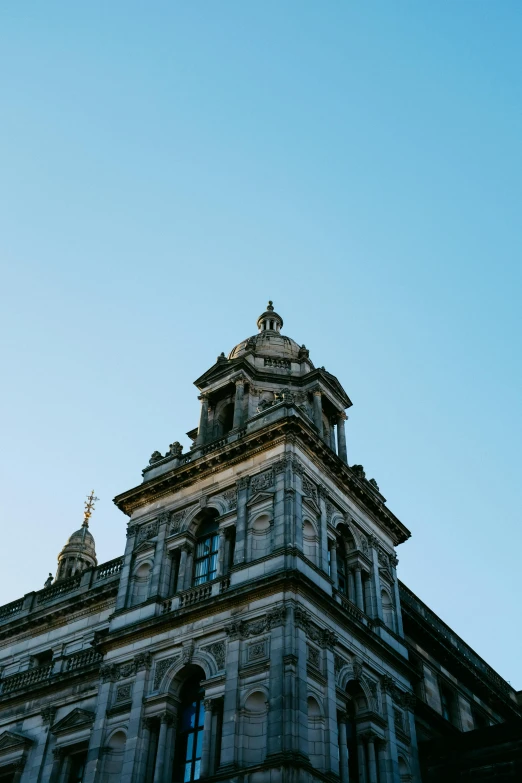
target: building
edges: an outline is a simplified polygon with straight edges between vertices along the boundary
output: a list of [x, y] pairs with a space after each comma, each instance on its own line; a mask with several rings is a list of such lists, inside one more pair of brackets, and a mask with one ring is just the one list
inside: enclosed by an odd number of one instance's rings
[[[367, 480], [362, 466], [348, 465], [345, 426], [350, 399], [334, 374], [313, 365], [307, 349], [282, 334], [283, 321], [270, 304], [257, 321], [258, 332], [223, 356], [195, 382], [202, 400], [199, 426], [188, 433], [194, 443], [186, 455], [178, 442], [152, 454], [140, 484], [114, 498], [117, 507], [129, 517], [125, 554], [99, 566], [88, 524], [95, 497], [87, 501], [84, 523], [60, 552], [55, 580], [0, 609], [0, 783], [72, 783], [167, 783], [196, 780], [260, 783], [334, 782], [395, 783], [446, 778], [459, 761], [464, 776], [473, 763], [485, 770], [500, 763], [511, 780], [521, 761], [518, 694], [397, 579], [396, 548], [411, 535], [390, 510], [374, 479]], [[460, 740], [478, 736], [488, 738], [464, 746]], [[482, 753], [489, 742], [493, 754]]]

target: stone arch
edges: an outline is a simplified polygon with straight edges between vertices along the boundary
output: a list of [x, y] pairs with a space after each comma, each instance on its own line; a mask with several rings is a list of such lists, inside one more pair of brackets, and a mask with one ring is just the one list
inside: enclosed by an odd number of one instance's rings
[[217, 667], [212, 655], [199, 650], [192, 655], [190, 662], [184, 661], [182, 656], [176, 659], [165, 673], [159, 686], [159, 693], [169, 693], [177, 697], [185, 681], [190, 677], [196, 675], [198, 668], [202, 673], [202, 680], [207, 679], [217, 673]]
[[385, 586], [381, 585], [381, 598], [383, 614], [384, 623], [390, 630], [395, 631], [395, 624], [394, 607], [392, 597], [389, 591]]
[[150, 556], [142, 559], [138, 559], [134, 564], [130, 582], [131, 586], [131, 591], [130, 604], [133, 606], [140, 604], [148, 598], [149, 585], [153, 567], [153, 560]]
[[368, 686], [363, 678], [356, 679], [350, 679], [346, 685], [345, 690], [350, 697], [355, 708], [355, 712], [358, 714], [367, 710], [373, 702], [373, 698]]
[[217, 402], [214, 410], [213, 419], [213, 436], [216, 438], [226, 435], [233, 427], [234, 410], [235, 408], [234, 397], [231, 395]]
[[310, 514], [304, 514], [303, 517], [302, 527], [303, 539], [303, 553], [310, 561], [318, 566], [319, 544], [320, 539], [317, 521], [314, 520]]
[[310, 762], [315, 769], [324, 770], [326, 766], [324, 734], [325, 728], [325, 718], [324, 709], [321, 697], [316, 692], [308, 691], [307, 701], [308, 717], [308, 753]]
[[248, 525], [248, 560], [254, 560], [266, 556], [271, 551], [271, 543], [273, 520], [272, 508], [263, 508], [252, 514], [252, 516], [249, 520]]
[[412, 777], [410, 768], [409, 764], [404, 755], [398, 755], [398, 766], [400, 779], [401, 783], [408, 783], [412, 781]]
[[105, 744], [107, 750], [103, 760], [103, 780], [109, 783], [116, 783], [120, 781], [123, 765], [127, 736], [127, 727], [118, 726], [112, 729]]
[[223, 513], [220, 509], [225, 505], [222, 506], [213, 499], [208, 499], [207, 504], [203, 507], [198, 506], [186, 517], [184, 528], [187, 532], [195, 536], [198, 532], [198, 528], [202, 525], [203, 522], [212, 517], [215, 521]]
[[242, 766], [251, 766], [263, 763], [266, 753], [268, 713], [268, 694], [266, 688], [256, 682], [242, 696], [241, 700], [239, 737], [241, 743], [240, 762]]

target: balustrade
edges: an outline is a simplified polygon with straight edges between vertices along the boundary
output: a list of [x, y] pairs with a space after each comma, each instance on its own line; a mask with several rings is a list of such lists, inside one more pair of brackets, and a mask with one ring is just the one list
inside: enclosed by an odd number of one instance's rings
[[0, 607], [0, 619], [3, 619], [7, 617], [10, 617], [18, 612], [22, 611], [23, 607], [24, 599], [22, 598], [8, 604], [4, 606]]
[[97, 567], [95, 578], [95, 581], [99, 581], [113, 576], [121, 572], [123, 565], [123, 557], [119, 557], [101, 565]]

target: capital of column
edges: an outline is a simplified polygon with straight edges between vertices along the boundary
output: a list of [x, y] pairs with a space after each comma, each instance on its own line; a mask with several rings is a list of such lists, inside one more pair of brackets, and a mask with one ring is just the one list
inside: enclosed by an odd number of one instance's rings
[[55, 759], [57, 760], [61, 759], [66, 755], [65, 750], [65, 749], [66, 748], [58, 746], [60, 747], [55, 747], [52, 752]]
[[185, 542], [180, 546], [180, 550], [188, 555], [188, 554], [192, 553], [193, 549], [193, 545], [188, 542]]
[[214, 700], [209, 698], [205, 698], [207, 699], [204, 699], [204, 707], [206, 712], [212, 712], [213, 710], [213, 704]]
[[344, 711], [338, 714], [338, 719], [339, 723], [343, 724], [347, 724], [349, 722], [350, 718], [348, 712]]
[[156, 728], [157, 724], [157, 718], [153, 716], [146, 716], [142, 718], [143, 722], [143, 726], [149, 731], [153, 731]]
[[238, 377], [240, 378], [236, 378], [234, 382], [235, 382], [236, 387], [241, 385], [242, 387], [246, 383], [246, 379], [242, 377]]
[[317, 388], [313, 390], [313, 395], [315, 396], [322, 397], [322, 391], [318, 388]]
[[348, 420], [348, 417], [344, 411], [341, 411], [337, 412], [337, 420], [340, 421], [344, 422]]
[[175, 725], [176, 717], [174, 714], [168, 711], [165, 711], [160, 714], [160, 722], [167, 725], [167, 727], [171, 727]]

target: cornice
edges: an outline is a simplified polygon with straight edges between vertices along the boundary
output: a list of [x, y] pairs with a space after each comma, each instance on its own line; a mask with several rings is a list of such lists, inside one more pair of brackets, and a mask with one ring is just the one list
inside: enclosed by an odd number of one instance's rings
[[184, 464], [158, 477], [145, 482], [115, 497], [113, 502], [128, 516], [143, 506], [155, 503], [165, 497], [181, 490], [208, 476], [240, 463], [257, 454], [285, 443], [300, 444], [307, 455], [330, 479], [339, 489], [362, 505], [375, 522], [386, 530], [396, 545], [410, 538], [410, 532], [386, 506], [382, 497], [365, 486], [365, 482], [356, 476], [351, 470], [318, 436], [316, 432], [293, 405], [287, 405], [287, 415], [250, 434], [245, 434], [240, 438], [190, 462]]

